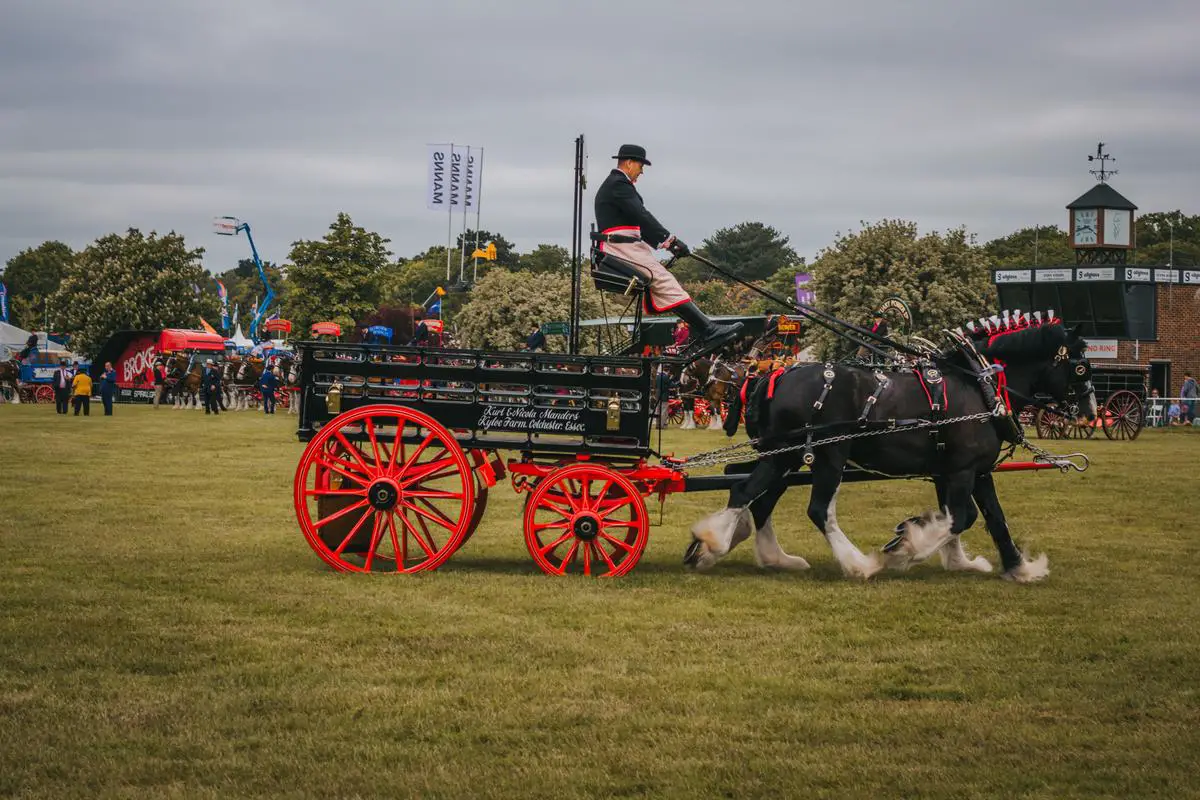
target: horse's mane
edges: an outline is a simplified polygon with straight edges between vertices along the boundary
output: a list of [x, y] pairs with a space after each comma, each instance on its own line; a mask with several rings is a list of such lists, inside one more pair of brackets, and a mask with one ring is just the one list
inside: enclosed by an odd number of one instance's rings
[[961, 328], [982, 355], [991, 359], [1010, 360], [1044, 357], [1057, 351], [1059, 347], [1068, 344], [1071, 336], [1062, 321], [1051, 311], [1034, 314], [1004, 311], [1002, 315], [968, 322]]

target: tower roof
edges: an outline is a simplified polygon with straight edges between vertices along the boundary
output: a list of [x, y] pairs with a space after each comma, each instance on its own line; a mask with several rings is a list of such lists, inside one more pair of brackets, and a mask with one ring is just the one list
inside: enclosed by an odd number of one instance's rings
[[1099, 183], [1074, 201], [1066, 206], [1067, 209], [1086, 208], [1102, 208], [1136, 210], [1137, 206], [1124, 197], [1109, 185], [1105, 183]]

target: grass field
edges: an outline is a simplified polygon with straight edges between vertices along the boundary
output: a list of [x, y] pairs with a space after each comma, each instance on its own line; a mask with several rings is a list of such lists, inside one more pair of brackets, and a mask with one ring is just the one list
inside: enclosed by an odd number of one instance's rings
[[[745, 545], [705, 576], [688, 573], [680, 564], [692, 520], [725, 504], [719, 493], [672, 497], [639, 567], [621, 580], [553, 579], [535, 571], [521, 538], [518, 500], [504, 486], [495, 491], [483, 526], [465, 548], [437, 573], [403, 577], [335, 575], [308, 548], [292, 515], [291, 480], [301, 450], [291, 418], [118, 407], [116, 417], [57, 417], [49, 406], [2, 406], [0, 427], [0, 795], [24, 797], [968, 797], [1200, 797], [1200, 434], [1151, 430], [1135, 443], [1084, 442], [1094, 464], [1085, 475], [1017, 474], [998, 478], [1011, 526], [1028, 553], [1048, 552], [1052, 576], [1033, 587], [926, 566], [862, 584], [843, 580], [823, 541], [804, 517], [805, 490], [792, 489], [775, 516], [782, 545], [814, 563], [808, 574], [761, 574]], [[897, 521], [933, 502], [925, 483], [849, 484], [838, 502], [842, 526], [864, 549], [882, 546]], [[721, 446], [720, 433], [668, 433], [666, 448], [680, 454]], [[967, 534], [968, 551], [997, 559], [985, 531]]]

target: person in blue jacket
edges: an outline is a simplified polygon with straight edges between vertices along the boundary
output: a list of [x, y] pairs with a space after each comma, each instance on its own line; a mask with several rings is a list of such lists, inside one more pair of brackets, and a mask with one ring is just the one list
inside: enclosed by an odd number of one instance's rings
[[113, 403], [117, 388], [117, 374], [111, 362], [105, 362], [100, 384], [101, 392], [101, 397], [105, 416], [111, 416], [113, 413]]
[[258, 387], [263, 399], [263, 409], [265, 414], [274, 414], [276, 403], [275, 394], [279, 384], [273, 369], [265, 369], [262, 374], [258, 383]]

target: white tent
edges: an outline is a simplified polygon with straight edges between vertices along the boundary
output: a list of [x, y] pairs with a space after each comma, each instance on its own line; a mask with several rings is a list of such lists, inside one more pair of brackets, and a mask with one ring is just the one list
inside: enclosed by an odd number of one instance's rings
[[[32, 333], [13, 325], [0, 321], [0, 358], [13, 358], [25, 345]], [[59, 343], [49, 341], [46, 332], [38, 332], [38, 350], [42, 353], [53, 353], [65, 358], [73, 357], [71, 353], [63, 348]]]
[[5, 345], [18, 349], [24, 346], [31, 333], [11, 324], [4, 322], [0, 322], [0, 345]]
[[234, 335], [227, 340], [232, 342], [239, 350], [252, 348], [255, 343], [244, 335], [239, 322], [236, 327]]

